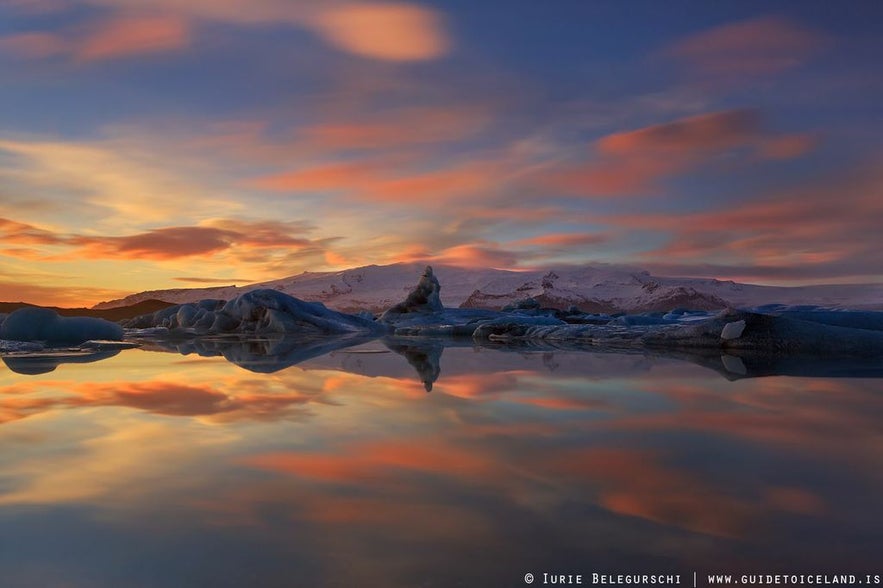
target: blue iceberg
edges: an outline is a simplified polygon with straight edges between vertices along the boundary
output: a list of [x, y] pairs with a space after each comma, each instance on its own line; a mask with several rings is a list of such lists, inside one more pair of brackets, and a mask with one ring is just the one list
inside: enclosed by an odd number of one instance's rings
[[100, 318], [84, 317], [62, 317], [51, 309], [35, 307], [20, 308], [9, 314], [0, 326], [0, 339], [18, 341], [41, 341], [51, 345], [62, 344], [78, 344], [91, 340], [108, 340], [119, 341], [123, 339], [124, 331], [120, 325]]

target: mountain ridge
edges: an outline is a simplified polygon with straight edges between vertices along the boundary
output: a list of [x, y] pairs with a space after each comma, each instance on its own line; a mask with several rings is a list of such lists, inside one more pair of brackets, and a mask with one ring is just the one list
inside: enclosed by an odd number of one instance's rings
[[[747, 307], [773, 303], [822, 305], [836, 308], [883, 309], [883, 284], [816, 285], [812, 286], [765, 286], [702, 278], [655, 276], [646, 271], [629, 267], [607, 266], [579, 266], [527, 271], [433, 265], [441, 285], [441, 300], [446, 307], [498, 309], [531, 296], [545, 306], [565, 309], [574, 306], [585, 312], [643, 312], [688, 308], [706, 310], [728, 307]], [[309, 301], [318, 301], [333, 309], [345, 312], [380, 312], [403, 300], [417, 282], [426, 264], [415, 262], [384, 265], [369, 265], [339, 271], [309, 272], [243, 286], [215, 286], [200, 288], [180, 288], [140, 292], [123, 298], [99, 303], [91, 308], [98, 310], [127, 306], [151, 299], [177, 304], [211, 298], [228, 300], [251, 290], [269, 288]]]

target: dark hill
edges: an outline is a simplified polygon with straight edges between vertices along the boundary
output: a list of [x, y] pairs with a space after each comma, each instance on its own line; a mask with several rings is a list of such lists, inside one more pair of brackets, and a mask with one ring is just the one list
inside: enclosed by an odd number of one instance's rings
[[[155, 299], [148, 299], [132, 305], [108, 309], [70, 308], [48, 307], [62, 316], [83, 316], [101, 318], [112, 321], [118, 321], [153, 312], [175, 304]], [[38, 306], [22, 302], [0, 302], [0, 313], [10, 313], [20, 308]]]

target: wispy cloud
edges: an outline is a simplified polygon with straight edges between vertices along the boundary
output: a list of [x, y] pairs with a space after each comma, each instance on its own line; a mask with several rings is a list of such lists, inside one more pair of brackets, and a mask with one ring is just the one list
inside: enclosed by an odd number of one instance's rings
[[5, 243], [49, 247], [57, 252], [45, 251], [41, 253], [33, 249], [24, 249], [25, 254], [19, 254], [13, 249], [4, 249], [3, 254], [14, 257], [39, 258], [46, 260], [72, 258], [105, 259], [142, 259], [159, 261], [210, 255], [225, 251], [258, 259], [271, 254], [273, 250], [288, 252], [302, 248], [315, 247], [318, 243], [304, 236], [312, 229], [307, 224], [295, 222], [256, 221], [252, 222], [234, 219], [211, 220], [200, 226], [165, 227], [125, 236], [103, 236], [63, 233], [58, 233], [8, 219], [0, 219], [0, 233]]
[[[106, 12], [82, 34], [72, 31], [57, 33], [38, 31], [0, 39], [0, 46], [15, 50], [28, 57], [48, 57], [62, 54], [73, 55], [77, 61], [91, 61], [132, 56], [181, 48], [190, 44], [192, 29], [201, 22], [214, 21], [245, 27], [280, 25], [308, 30], [329, 46], [351, 55], [388, 62], [411, 62], [437, 59], [448, 54], [453, 46], [443, 15], [434, 9], [404, 1], [374, 2], [359, 1], [311, 3], [300, 0], [260, 0], [246, 4], [231, 0], [181, 2], [177, 0], [158, 0], [147, 7], [143, 2], [134, 0], [76, 0], [81, 4], [103, 8]], [[60, 11], [65, 6], [47, 3], [42, 6], [44, 12]], [[161, 17], [153, 16], [156, 12], [163, 13]]]
[[745, 279], [805, 279], [827, 275], [866, 280], [878, 276], [883, 269], [872, 252], [876, 246], [878, 228], [883, 221], [883, 201], [879, 196], [883, 187], [883, 180], [875, 163], [870, 162], [831, 174], [811, 178], [790, 188], [771, 191], [731, 203], [727, 207], [686, 214], [632, 214], [616, 215], [607, 219], [610, 223], [633, 229], [664, 231], [670, 235], [665, 244], [644, 254], [644, 261], [670, 270], [677, 266], [684, 272], [689, 272], [689, 264], [695, 264], [693, 273], [707, 271], [714, 275]]
[[40, 59], [61, 57], [76, 62], [104, 61], [134, 56], [178, 50], [187, 47], [191, 41], [191, 32], [187, 21], [175, 16], [120, 16], [97, 21], [81, 30], [58, 32], [30, 32], [14, 34], [0, 38], [0, 51], [8, 51], [27, 58]]
[[831, 39], [828, 35], [805, 27], [786, 18], [773, 16], [757, 18], [723, 25], [693, 35], [681, 40], [667, 48], [664, 53], [670, 57], [682, 61], [702, 74], [728, 76], [763, 75], [774, 74], [801, 65], [811, 56], [830, 44]]
[[104, 223], [124, 229], [150, 222], [160, 222], [183, 217], [196, 220], [208, 216], [220, 216], [243, 208], [231, 198], [205, 187], [200, 179], [188, 176], [185, 170], [173, 170], [174, 160], [126, 140], [60, 141], [0, 137], [0, 152], [16, 156], [15, 160], [6, 165], [0, 159], [0, 173], [26, 186], [29, 190], [54, 200], [56, 206], [76, 208], [79, 217], [85, 207], [101, 210]]
[[815, 146], [816, 141], [808, 135], [777, 135], [765, 130], [759, 110], [739, 109], [703, 114], [629, 131], [614, 133], [601, 138], [594, 143], [595, 158], [581, 165], [552, 169], [544, 179], [551, 186], [569, 193], [590, 196], [645, 195], [649, 193], [659, 193], [658, 184], [664, 179], [686, 173], [727, 153], [740, 150], [748, 152], [751, 156], [769, 159], [790, 159], [803, 156]]

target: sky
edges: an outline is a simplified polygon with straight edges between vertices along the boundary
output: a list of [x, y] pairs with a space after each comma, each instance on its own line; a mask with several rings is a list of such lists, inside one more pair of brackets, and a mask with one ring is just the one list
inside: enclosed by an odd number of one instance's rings
[[91, 304], [141, 290], [257, 282], [301, 273], [407, 261], [516, 269], [582, 264], [629, 265], [663, 275], [703, 276], [767, 284], [883, 282], [883, 139], [883, 5], [877, 2], [696, 2], [536, 0], [407, 2], [270, 0], [1, 0], [0, 22], [0, 300], [66, 305]]

